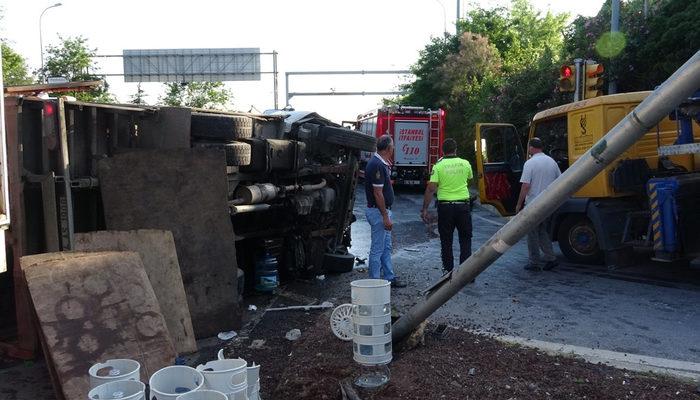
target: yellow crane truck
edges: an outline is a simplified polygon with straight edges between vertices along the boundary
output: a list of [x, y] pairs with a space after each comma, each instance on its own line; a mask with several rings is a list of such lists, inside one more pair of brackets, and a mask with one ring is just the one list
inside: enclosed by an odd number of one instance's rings
[[[564, 256], [572, 262], [592, 264], [604, 261], [609, 265], [616, 265], [635, 248], [648, 248], [657, 260], [666, 261], [689, 260], [700, 255], [700, 140], [700, 90], [650, 131], [632, 147], [577, 192], [553, 214], [549, 222], [552, 240], [557, 241]], [[536, 113], [530, 125], [528, 138], [540, 137], [545, 145], [544, 152], [556, 161], [563, 172], [652, 92], [635, 92], [596, 97], [556, 107]], [[480, 201], [495, 207], [502, 216], [514, 215], [520, 186], [519, 181], [526, 155], [521, 137], [513, 125], [500, 123], [477, 123], [475, 143]]]

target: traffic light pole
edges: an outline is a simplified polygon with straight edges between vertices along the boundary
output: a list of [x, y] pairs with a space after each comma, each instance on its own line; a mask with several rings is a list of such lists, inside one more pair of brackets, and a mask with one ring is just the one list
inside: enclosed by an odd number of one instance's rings
[[575, 71], [575, 83], [574, 102], [581, 101], [584, 97], [583, 95], [584, 91], [583, 87], [585, 83], [585, 70], [584, 59], [578, 58], [574, 59]]
[[392, 326], [392, 340], [397, 342], [409, 335], [417, 326], [451, 298], [526, 235], [529, 231], [547, 218], [576, 191], [593, 178], [637, 141], [649, 130], [700, 87], [700, 50], [613, 128], [558, 178], [534, 201], [514, 217], [464, 262], [430, 288], [426, 299], [415, 305]]

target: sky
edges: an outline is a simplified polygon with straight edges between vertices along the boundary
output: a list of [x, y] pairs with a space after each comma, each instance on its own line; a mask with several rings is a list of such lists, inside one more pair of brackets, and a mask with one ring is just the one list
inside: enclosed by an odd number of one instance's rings
[[[63, 5], [45, 11], [41, 24], [44, 48], [59, 44], [59, 37], [84, 36], [99, 55], [121, 54], [123, 49], [224, 48], [258, 47], [263, 52], [278, 52], [279, 107], [285, 106], [285, 71], [366, 70], [406, 70], [417, 60], [420, 50], [434, 37], [440, 37], [444, 31], [455, 32], [457, 0], [301, 0], [291, 1], [257, 0], [199, 1], [125, 0], [115, 1], [93, 0], [1, 0], [3, 16], [0, 36], [6, 38], [10, 46], [25, 57], [31, 70], [40, 68], [39, 16], [45, 8], [60, 1]], [[391, 91], [409, 80], [409, 76], [381, 75], [326, 75], [322, 76], [289, 76], [289, 92], [327, 91]], [[299, 96], [291, 99], [290, 104], [298, 110], [315, 111], [339, 123], [343, 120], [354, 120], [356, 116], [380, 105], [382, 96]], [[226, 86], [234, 93], [232, 109], [256, 112], [274, 107], [272, 74], [267, 73], [257, 82], [227, 82]], [[549, 0], [530, 0], [539, 11], [591, 16], [596, 14], [604, 0], [573, 1]], [[125, 83], [122, 77], [109, 77], [110, 90], [123, 103], [137, 90], [137, 83]], [[98, 60], [101, 73], [122, 74], [121, 58], [102, 58]], [[487, 8], [510, 3], [506, 0], [484, 0], [472, 2], [461, 0], [461, 16], [476, 4]], [[161, 83], [146, 83], [141, 86], [146, 91], [148, 104], [157, 103], [163, 87]], [[263, 55], [261, 61], [262, 72], [272, 72], [272, 57]]]

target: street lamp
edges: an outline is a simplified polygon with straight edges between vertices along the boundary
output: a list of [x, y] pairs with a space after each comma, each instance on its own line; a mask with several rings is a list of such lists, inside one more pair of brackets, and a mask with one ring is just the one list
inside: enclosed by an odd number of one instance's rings
[[444, 4], [439, 0], [434, 0], [442, 7], [443, 13], [443, 33], [445, 37], [447, 37], [446, 20], [446, 10]]
[[42, 20], [44, 13], [48, 10], [52, 8], [58, 7], [62, 5], [63, 4], [59, 2], [44, 9], [40, 15], [39, 22], [40, 45], [41, 67], [42, 71], [44, 67], [43, 50], [42, 29]]

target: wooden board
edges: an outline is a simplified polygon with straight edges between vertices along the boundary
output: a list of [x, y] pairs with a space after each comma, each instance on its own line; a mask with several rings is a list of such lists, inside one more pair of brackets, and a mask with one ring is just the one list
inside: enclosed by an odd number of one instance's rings
[[84, 399], [89, 391], [89, 367], [95, 363], [114, 358], [129, 358], [141, 362], [141, 379], [146, 383], [148, 377], [161, 368], [174, 364], [175, 352], [153, 291], [138, 253], [132, 252], [76, 253], [55, 253], [21, 257], [20, 261], [27, 283], [42, 333], [46, 342], [47, 362], [53, 365], [65, 400]]
[[140, 256], [164, 317], [167, 327], [176, 350], [179, 354], [190, 353], [197, 351], [196, 341], [194, 335], [191, 318], [182, 280], [173, 237], [171, 232], [159, 230], [138, 230], [134, 231], [101, 231], [75, 234], [75, 251], [130, 251], [137, 252]]
[[224, 152], [213, 149], [188, 149], [184, 150], [146, 150], [124, 153], [98, 161], [98, 171], [107, 229], [114, 230], [158, 229], [171, 231], [174, 238], [183, 281], [196, 338], [204, 338], [213, 336], [220, 332], [239, 328], [241, 315], [238, 305], [237, 286], [237, 268], [234, 233], [228, 210], [227, 199], [228, 187]]

